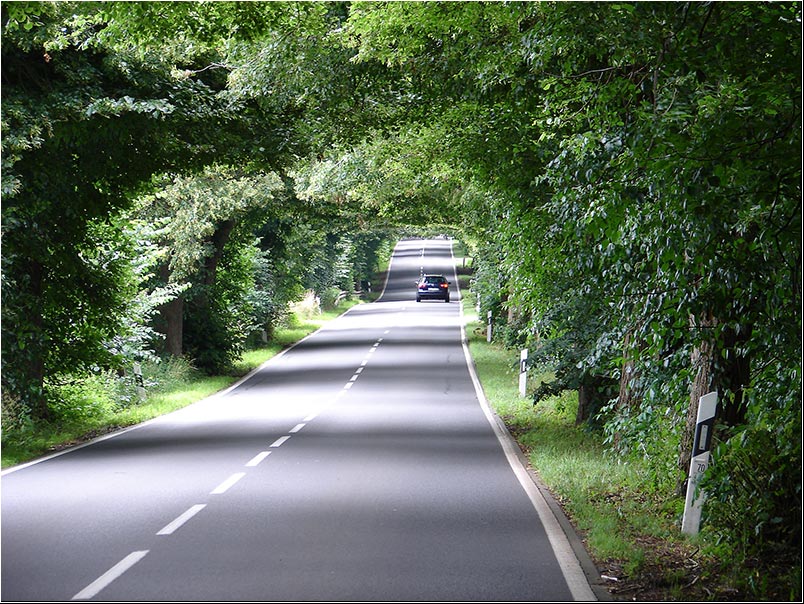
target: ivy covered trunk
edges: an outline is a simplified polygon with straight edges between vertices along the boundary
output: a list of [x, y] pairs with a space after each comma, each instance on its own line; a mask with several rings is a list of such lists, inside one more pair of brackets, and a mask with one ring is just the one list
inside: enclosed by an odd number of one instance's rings
[[17, 382], [12, 390], [18, 396], [28, 405], [34, 418], [45, 420], [50, 419], [50, 412], [44, 394], [46, 336], [44, 326], [43, 305], [42, 298], [44, 283], [44, 268], [40, 262], [31, 259], [27, 264], [28, 274], [25, 280], [26, 287], [22, 297], [28, 299], [25, 312], [30, 334], [20, 336], [19, 368], [10, 372]]
[[705, 334], [697, 348], [693, 351], [691, 361], [695, 376], [690, 389], [690, 401], [684, 429], [681, 439], [678, 466], [680, 478], [677, 484], [676, 493], [681, 497], [685, 492], [695, 434], [699, 401], [702, 396], [716, 390], [719, 395], [717, 414], [719, 425], [726, 427], [737, 427], [746, 423], [746, 407], [743, 393], [750, 383], [750, 358], [743, 349], [753, 330], [749, 326], [738, 330], [729, 326], [718, 331], [719, 322], [710, 312], [697, 322], [691, 318], [692, 327], [700, 330]]
[[[158, 328], [165, 336], [165, 352], [169, 355], [175, 357], [181, 357], [183, 353], [183, 325], [184, 299], [183, 295], [179, 295], [163, 305], [159, 309], [160, 317]], [[160, 274], [161, 280], [165, 285], [170, 281], [170, 268], [168, 263], [163, 263], [160, 269]]]
[[684, 430], [681, 437], [678, 463], [679, 477], [676, 488], [676, 494], [681, 497], [685, 495], [694, 441], [700, 397], [712, 391], [715, 386], [714, 380], [715, 376], [714, 365], [717, 349], [713, 335], [717, 321], [710, 312], [697, 321], [692, 316], [690, 320], [692, 328], [703, 331], [705, 335], [701, 340], [699, 345], [693, 350], [691, 357], [691, 365], [695, 374], [690, 391], [690, 400]]
[[194, 286], [184, 306], [184, 322], [183, 339], [188, 353], [192, 355], [199, 368], [211, 374], [226, 370], [231, 360], [233, 345], [227, 325], [226, 316], [227, 309], [223, 307], [223, 303], [215, 292], [217, 281], [218, 266], [224, 253], [224, 249], [236, 224], [235, 220], [224, 220], [219, 222], [214, 233], [209, 239], [211, 253], [204, 259], [200, 283]]

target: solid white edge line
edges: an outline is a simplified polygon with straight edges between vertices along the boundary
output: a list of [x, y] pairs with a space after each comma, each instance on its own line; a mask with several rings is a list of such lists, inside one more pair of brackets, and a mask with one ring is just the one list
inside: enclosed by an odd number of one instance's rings
[[224, 493], [236, 483], [245, 476], [245, 472], [240, 472], [232, 475], [210, 492], [210, 494], [215, 495]]
[[[503, 450], [510, 466], [537, 512], [545, 530], [566, 582], [573, 596], [576, 601], [598, 601], [576, 556], [561, 526], [541, 493], [519, 460], [509, 436], [503, 433], [495, 419], [476, 372], [469, 348], [465, 327], [463, 305], [460, 304], [461, 337], [465, 360], [472, 380], [479, 403]], [[450, 242], [450, 253], [453, 260], [453, 271], [460, 301], [460, 289], [452, 249], [452, 242]]]
[[[121, 435], [127, 432], [141, 428], [160, 421], [164, 418], [180, 412], [189, 407], [213, 399], [224, 396], [247, 381], [264, 367], [277, 361], [296, 347], [317, 334], [325, 328], [321, 327], [273, 356], [228, 387], [201, 400], [166, 414], [145, 421], [139, 424], [127, 427], [49, 455], [13, 466], [4, 470], [0, 471], [0, 477], [72, 452]], [[348, 309], [324, 326], [329, 328], [334, 322], [339, 320], [359, 306], [357, 305]], [[389, 260], [389, 267], [383, 291], [383, 296], [387, 285], [391, 265]]]
[[123, 574], [147, 554], [150, 550], [134, 551], [85, 588], [72, 597], [72, 600], [78, 600], [91, 599], [112, 582]]
[[254, 467], [261, 463], [265, 458], [271, 454], [271, 451], [263, 451], [253, 457], [250, 461], [245, 464], [246, 467]]
[[[26, 468], [92, 445], [99, 442], [119, 436], [129, 431], [141, 428], [155, 422], [174, 413], [179, 413], [190, 405], [172, 412], [94, 439], [55, 453], [8, 468], [0, 472], [0, 477]], [[217, 397], [221, 397], [240, 386], [267, 365], [277, 361], [301, 343], [313, 337], [321, 331], [322, 327], [283, 350], [254, 369], [230, 386], [192, 404], [197, 404]], [[389, 260], [389, 264], [386, 273], [384, 285], [378, 301], [384, 297], [387, 287], [395, 254], [400, 242], [398, 241], [395, 245]], [[339, 320], [359, 306], [352, 306], [334, 320], [328, 323], [327, 327], [331, 326], [332, 322]]]
[[169, 535], [174, 532], [199, 512], [206, 507], [206, 504], [196, 504], [187, 510], [166, 526], [156, 533], [156, 535]]

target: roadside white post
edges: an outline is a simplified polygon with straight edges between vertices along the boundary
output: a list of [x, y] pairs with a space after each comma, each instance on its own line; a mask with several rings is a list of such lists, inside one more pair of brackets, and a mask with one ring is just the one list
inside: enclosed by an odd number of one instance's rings
[[528, 349], [522, 349], [520, 355], [520, 363], [519, 386], [519, 393], [520, 397], [526, 397], [527, 381], [527, 367]]
[[487, 329], [487, 341], [489, 344], [492, 340], [492, 311], [488, 311], [488, 315], [487, 316], [488, 320]]
[[701, 396], [699, 403], [698, 414], [688, 481], [685, 506], [682, 522], [682, 532], [693, 536], [699, 532], [704, 493], [700, 492], [696, 493], [698, 483], [709, 464], [711, 441], [718, 399], [717, 391]]
[[146, 395], [145, 391], [141, 365], [139, 362], [134, 362], [133, 367], [134, 377], [135, 375], [136, 390], [140, 400], [144, 400]]

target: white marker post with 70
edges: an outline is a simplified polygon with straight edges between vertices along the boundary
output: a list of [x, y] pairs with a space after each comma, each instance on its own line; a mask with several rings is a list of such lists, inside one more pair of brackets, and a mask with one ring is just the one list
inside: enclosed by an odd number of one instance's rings
[[704, 497], [704, 493], [696, 493], [701, 477], [708, 467], [710, 458], [711, 440], [717, 408], [718, 396], [716, 391], [702, 396], [699, 400], [696, 428], [689, 474], [684, 512], [682, 522], [682, 532], [691, 535], [699, 533], [702, 508]]

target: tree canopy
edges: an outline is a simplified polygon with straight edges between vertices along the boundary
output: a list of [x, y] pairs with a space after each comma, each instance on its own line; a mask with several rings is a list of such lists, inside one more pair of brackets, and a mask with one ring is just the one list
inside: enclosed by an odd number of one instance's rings
[[[376, 229], [438, 224], [464, 239], [472, 248], [483, 311], [492, 310], [506, 342], [531, 348], [533, 362], [555, 368], [556, 379], [534, 395], [577, 389], [580, 421], [602, 431], [619, 454], [650, 456], [659, 488], [683, 488], [699, 396], [714, 389], [721, 399], [711, 514], [725, 526], [750, 499], [759, 540], [784, 541], [783, 527], [800, 526], [801, 399], [801, 3], [707, 2], [4, 2], [2, 52], [3, 195], [3, 393], [26, 401], [34, 415], [48, 415], [43, 389], [53, 376], [123, 363], [110, 341], [133, 325], [124, 319], [145, 290], [172, 298], [138, 319], [214, 369], [231, 359], [251, 330], [306, 287], [346, 286], [377, 248]], [[732, 484], [725, 469], [732, 463], [755, 469], [751, 483]], [[146, 256], [154, 260], [143, 276], [134, 259]], [[202, 324], [219, 326], [213, 337], [198, 337]], [[335, 275], [333, 258], [352, 267]], [[184, 333], [174, 331], [176, 316], [187, 321]]]

